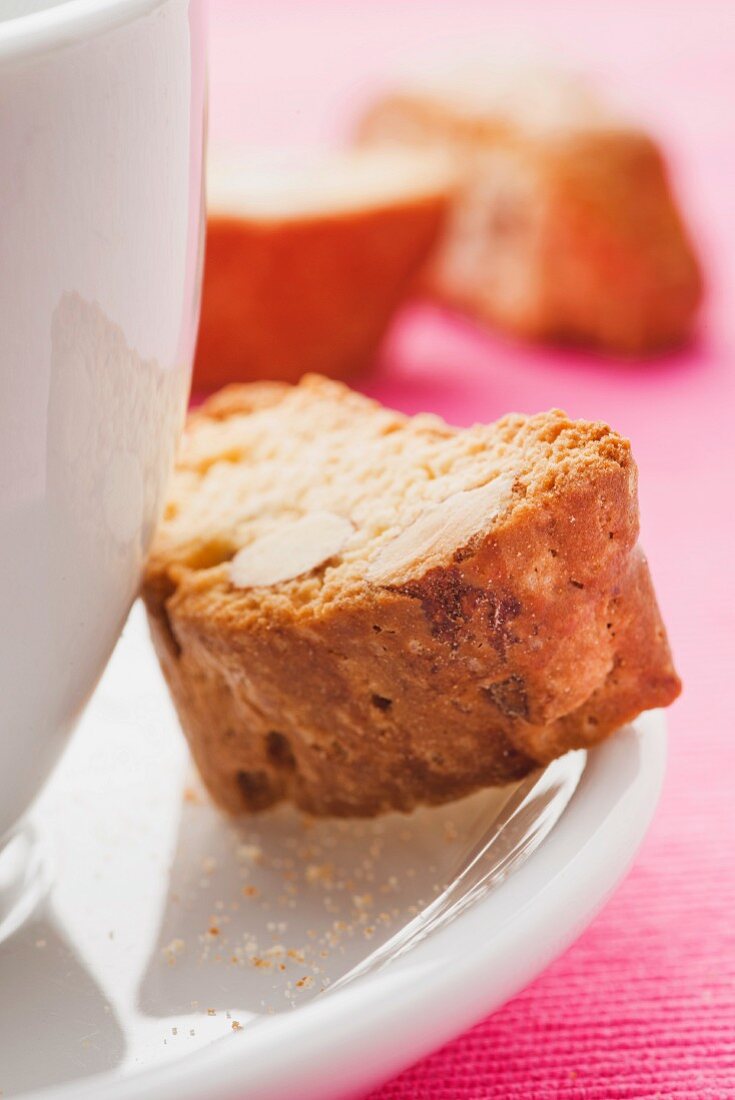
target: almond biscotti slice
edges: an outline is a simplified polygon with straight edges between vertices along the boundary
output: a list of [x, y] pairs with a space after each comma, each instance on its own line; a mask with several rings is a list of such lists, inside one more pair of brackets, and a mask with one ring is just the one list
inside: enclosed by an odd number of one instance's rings
[[462, 72], [430, 73], [400, 82], [375, 99], [358, 125], [360, 142], [373, 146], [441, 151], [452, 157], [462, 178], [446, 228], [428, 273], [428, 286], [441, 298], [521, 337], [582, 343], [623, 355], [650, 353], [682, 343], [691, 334], [702, 292], [699, 264], [670, 183], [664, 156], [653, 139], [618, 114], [575, 74], [541, 67], [507, 69], [465, 66]]
[[354, 375], [370, 361], [388, 325], [437, 240], [447, 212], [453, 174], [444, 157], [410, 150], [371, 150], [322, 155], [298, 163], [263, 163], [245, 155], [211, 163], [208, 175], [208, 213], [201, 321], [194, 372], [194, 386], [213, 388], [228, 382], [277, 379], [294, 382], [313, 369], [338, 379]]
[[330, 381], [311, 375], [298, 386], [265, 384], [226, 388], [190, 418], [165, 516], [148, 565], [143, 591], [157, 651], [199, 770], [214, 799], [229, 812], [260, 810], [284, 798], [315, 814], [366, 815], [452, 799], [481, 787], [511, 781], [569, 749], [593, 744], [645, 709], [670, 703], [680, 691], [638, 536], [636, 469], [628, 443], [604, 424], [570, 420], [561, 412], [508, 416], [493, 425], [456, 430], [430, 414], [409, 419]]

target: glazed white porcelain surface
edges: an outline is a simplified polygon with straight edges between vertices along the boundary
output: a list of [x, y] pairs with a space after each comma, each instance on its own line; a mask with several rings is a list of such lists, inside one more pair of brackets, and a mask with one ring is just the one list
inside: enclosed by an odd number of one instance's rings
[[0, 1085], [4, 1099], [29, 1093], [37, 1100], [324, 1100], [357, 1096], [477, 1021], [527, 984], [580, 933], [625, 872], [645, 832], [657, 801], [665, 760], [664, 717], [652, 712], [590, 753], [578, 786], [550, 834], [523, 865], [460, 915], [389, 965], [332, 992], [329, 986], [370, 954], [458, 871], [496, 807], [498, 794], [487, 791], [455, 805], [369, 822], [309, 823], [286, 807], [236, 824], [217, 813], [193, 786], [186, 749], [150, 644], [138, 604], [65, 758], [30, 817], [31, 832], [19, 837], [18, 862], [35, 867], [0, 933]]
[[204, 99], [204, 44], [201, 0], [70, 0], [55, 4], [0, 0], [0, 211], [0, 803], [0, 842], [29, 804], [52, 767], [106, 663], [133, 599], [150, 536], [158, 517], [187, 398], [199, 299]]

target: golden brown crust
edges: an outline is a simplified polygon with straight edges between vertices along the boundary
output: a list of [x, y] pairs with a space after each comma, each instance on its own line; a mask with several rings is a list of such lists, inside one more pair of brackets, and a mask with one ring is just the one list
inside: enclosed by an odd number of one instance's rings
[[407, 92], [386, 95], [375, 102], [360, 123], [358, 136], [363, 144], [452, 150], [464, 180], [426, 282], [433, 294], [521, 337], [588, 344], [623, 355], [653, 352], [679, 344], [690, 336], [702, 295], [702, 281], [698, 260], [674, 198], [663, 156], [649, 136], [606, 116], [583, 121], [562, 115], [553, 127], [532, 128], [523, 118], [482, 109], [480, 102], [463, 106], [437, 95]]
[[[283, 586], [254, 598], [233, 588], [223, 565], [202, 568], [190, 546], [184, 552], [160, 535], [143, 588], [154, 641], [197, 765], [215, 801], [231, 812], [262, 809], [283, 797], [316, 814], [367, 815], [455, 798], [485, 785], [508, 782], [571, 748], [593, 744], [644, 709], [669, 703], [680, 691], [645, 562], [637, 547], [636, 469], [627, 442], [602, 425], [588, 425], [555, 413], [509, 418], [487, 431], [485, 448], [505, 453], [519, 439], [511, 507], [437, 564], [418, 563], [395, 583], [364, 580], [341, 590], [324, 578], [316, 592]], [[245, 387], [224, 392], [198, 414], [191, 430], [196, 433], [207, 418], [256, 406], [265, 393]], [[339, 401], [341, 390], [309, 380], [311, 402]], [[370, 403], [343, 391], [356, 416], [376, 416]]]

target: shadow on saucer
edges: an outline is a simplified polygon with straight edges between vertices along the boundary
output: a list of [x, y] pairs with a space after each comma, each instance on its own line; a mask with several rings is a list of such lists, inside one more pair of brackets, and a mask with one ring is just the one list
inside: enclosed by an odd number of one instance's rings
[[349, 971], [414, 917], [455, 875], [471, 845], [482, 835], [494, 813], [493, 804], [507, 795], [486, 791], [451, 806], [417, 811], [408, 817], [397, 813], [374, 820], [307, 819], [287, 805], [237, 823], [223, 817], [199, 791], [191, 791], [184, 804], [166, 904], [157, 941], [139, 988], [138, 1010], [147, 1016], [168, 1017], [191, 1013], [244, 1020], [252, 1016], [280, 1012], [305, 1003]]
[[113, 1069], [123, 1060], [126, 1048], [123, 1033], [111, 1008], [78, 954], [60, 929], [52, 908], [43, 905], [0, 945], [0, 988], [4, 991], [0, 1003], [0, 1085], [3, 1097], [70, 1081]]

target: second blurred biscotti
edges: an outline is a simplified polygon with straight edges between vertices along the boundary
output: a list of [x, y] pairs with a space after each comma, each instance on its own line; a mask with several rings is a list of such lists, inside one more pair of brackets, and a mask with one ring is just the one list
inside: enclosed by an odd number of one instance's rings
[[194, 375], [194, 387], [209, 389], [229, 382], [267, 379], [293, 381], [312, 370], [337, 378], [353, 376], [373, 355], [395, 311], [438, 238], [447, 209], [452, 176], [445, 157], [400, 150], [356, 152], [319, 156], [304, 164], [265, 163], [245, 157], [212, 164], [208, 176], [208, 220], [201, 323]]
[[681, 344], [691, 333], [701, 295], [700, 267], [672, 192], [663, 155], [651, 137], [620, 120], [577, 76], [540, 69], [473, 71], [416, 80], [378, 97], [367, 111], [358, 127], [358, 139], [366, 145], [441, 150], [453, 156], [463, 181], [428, 278], [434, 294], [518, 336], [584, 344], [622, 355], [646, 354]]

